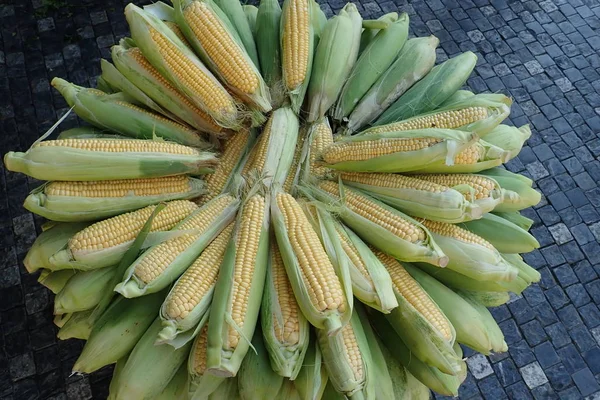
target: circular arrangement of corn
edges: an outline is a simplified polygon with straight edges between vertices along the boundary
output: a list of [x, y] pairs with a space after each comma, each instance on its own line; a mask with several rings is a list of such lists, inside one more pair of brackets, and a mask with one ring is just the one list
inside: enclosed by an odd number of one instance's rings
[[485, 354], [508, 351], [503, 335], [488, 309], [508, 302], [510, 292], [519, 294], [541, 276], [518, 255], [540, 246], [528, 231], [533, 221], [518, 213], [541, 200], [530, 179], [505, 170], [501, 165], [517, 155], [531, 130], [500, 124], [510, 113], [511, 100], [502, 94], [475, 94], [461, 89], [476, 64], [476, 56], [469, 51], [435, 66], [437, 37], [408, 38], [409, 17], [392, 12], [376, 20], [364, 20], [351, 2], [329, 20], [313, 0], [262, 0], [259, 7], [241, 5], [238, 0], [172, 0], [172, 6], [159, 2], [142, 9], [130, 3], [124, 10], [132, 33], [112, 49], [113, 64], [104, 60], [97, 88], [84, 88], [55, 77], [52, 83], [79, 117], [91, 125], [62, 132], [57, 139], [45, 140], [54, 127], [26, 152], [9, 152], [4, 159], [7, 168], [48, 182], [31, 193], [23, 206], [49, 220], [25, 259], [26, 268], [56, 295], [54, 306], [59, 339], [78, 338], [87, 341], [72, 371], [87, 374], [116, 362], [110, 389], [110, 399], [428, 399], [430, 389], [442, 395], [456, 395], [467, 373], [460, 344]]

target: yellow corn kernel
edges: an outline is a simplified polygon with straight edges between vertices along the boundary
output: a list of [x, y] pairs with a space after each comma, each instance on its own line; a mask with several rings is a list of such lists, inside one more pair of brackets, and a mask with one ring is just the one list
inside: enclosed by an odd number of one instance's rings
[[198, 339], [195, 343], [195, 346], [192, 350], [194, 354], [193, 358], [194, 362], [192, 368], [193, 369], [192, 373], [198, 376], [202, 376], [206, 372], [207, 360], [207, 350], [208, 342], [207, 338], [208, 324], [207, 322], [202, 328], [198, 334]]
[[441, 139], [433, 138], [383, 138], [376, 140], [370, 140], [355, 142], [338, 142], [330, 146], [323, 152], [322, 156], [325, 161], [330, 164], [346, 161], [363, 161], [390, 154], [401, 152], [415, 151], [430, 147], [443, 141]]
[[341, 334], [343, 339], [344, 349], [344, 355], [352, 369], [354, 374], [354, 379], [358, 381], [364, 379], [363, 358], [360, 350], [358, 346], [357, 340], [351, 323], [347, 323], [342, 329]]
[[167, 299], [166, 312], [169, 318], [174, 319], [185, 319], [189, 314], [198, 304], [207, 293], [216, 283], [221, 264], [234, 227], [234, 223], [230, 223], [210, 244], [186, 271], [178, 281]]
[[290, 169], [283, 186], [284, 191], [289, 193], [291, 192], [294, 181], [299, 164], [303, 149], [304, 142], [305, 138], [305, 135], [299, 133], [293, 160]]
[[171, 142], [147, 140], [131, 139], [115, 139], [88, 138], [84, 139], [63, 139], [42, 141], [33, 146], [51, 146], [75, 148], [85, 150], [103, 152], [132, 152], [145, 153], [158, 152], [183, 155], [195, 155], [199, 154], [199, 150], [183, 145]]
[[300, 265], [303, 280], [308, 290], [311, 301], [316, 308], [321, 311], [330, 310], [337, 310], [344, 313], [345, 307], [345, 299], [341, 284], [333, 266], [315, 231], [297, 201], [290, 194], [280, 193], [276, 197], [278, 206], [282, 213], [291, 245]]
[[248, 58], [244, 56], [243, 51], [233, 38], [231, 34], [205, 2], [194, 1], [185, 9], [184, 13], [186, 20], [205, 51], [216, 66], [219, 72], [227, 82], [232, 86], [246, 94], [252, 94], [258, 89], [259, 81], [256, 73], [253, 69]]
[[400, 131], [420, 129], [434, 128], [455, 129], [472, 123], [484, 119], [488, 117], [488, 110], [484, 107], [470, 107], [462, 109], [445, 111], [425, 116], [411, 118], [411, 119], [390, 124], [380, 126], [367, 130], [368, 134], [372, 134], [395, 131]]
[[422, 222], [424, 226], [432, 232], [444, 236], [449, 237], [468, 243], [477, 244], [488, 248], [492, 250], [496, 250], [493, 245], [479, 236], [471, 232], [456, 225], [447, 223], [427, 220], [423, 220]]
[[312, 175], [318, 176], [322, 176], [326, 174], [328, 170], [326, 167], [316, 164], [317, 159], [321, 157], [323, 151], [333, 144], [333, 134], [329, 126], [326, 122], [322, 122], [317, 125], [316, 130], [311, 143], [310, 154], [310, 170]]
[[488, 198], [496, 188], [496, 183], [491, 179], [482, 175], [460, 174], [423, 174], [421, 175], [413, 175], [415, 178], [450, 187], [462, 185], [468, 185], [474, 189], [474, 193], [465, 193], [466, 200], [471, 200], [472, 195], [476, 200]]
[[271, 129], [273, 118], [269, 118], [263, 129], [263, 130], [258, 140], [251, 151], [247, 161], [242, 170], [242, 176], [247, 177], [249, 172], [255, 170], [261, 172], [263, 171], [266, 161], [268, 148], [271, 135]]
[[439, 308], [429, 297], [423, 289], [396, 259], [380, 251], [374, 250], [375, 254], [384, 265], [389, 273], [395, 290], [400, 294], [420, 313], [435, 327], [442, 333], [447, 340], [452, 340], [452, 330], [447, 320]]
[[353, 264], [363, 276], [366, 279], [371, 283], [373, 282], [371, 278], [364, 262], [358, 251], [352, 242], [351, 242], [343, 228], [336, 224], [336, 229], [338, 237], [341, 243], [343, 249], [346, 254]]
[[[425, 240], [425, 234], [424, 230], [399, 215], [388, 210], [382, 207], [368, 198], [349, 188], [345, 188], [344, 192], [346, 205], [354, 212], [384, 228], [399, 237], [412, 243], [416, 243]], [[339, 198], [339, 188], [337, 184], [327, 181], [320, 183], [320, 188]]]
[[290, 0], [289, 7], [284, 8], [284, 14], [282, 18], [286, 21], [283, 28], [282, 49], [285, 73], [286, 87], [289, 90], [293, 90], [303, 83], [307, 74], [309, 54], [310, 32], [309, 8], [310, 6], [309, 0]]
[[278, 317], [273, 315], [274, 326], [274, 332], [278, 341], [286, 345], [296, 345], [299, 341], [299, 307], [296, 300], [289, 280], [286, 273], [278, 245], [274, 242], [271, 246], [271, 271], [274, 287], [277, 294], [277, 299], [282, 318], [281, 325]]
[[185, 175], [177, 175], [177, 176], [154, 178], [130, 179], [106, 181], [85, 181], [77, 182], [57, 181], [49, 182], [44, 188], [44, 194], [51, 196], [87, 197], [96, 198], [114, 197], [137, 196], [150, 196], [174, 193], [186, 192], [190, 190], [190, 178]]
[[146, 115], [151, 118], [155, 121], [172, 126], [178, 129], [183, 130], [190, 132], [195, 133], [196, 131], [188, 126], [181, 124], [163, 116], [149, 111], [143, 108], [133, 104], [123, 101], [118, 100], [113, 103], [126, 107], [135, 111]]
[[185, 44], [187, 45], [187, 40], [179, 27], [175, 22], [169, 21], [163, 21], [165, 25], [167, 25], [172, 32]]
[[[84, 250], [96, 251], [120, 245], [134, 240], [154, 210], [156, 206], [152, 205], [133, 212], [119, 215], [96, 223], [84, 229], [73, 236], [69, 241], [68, 246], [71, 251], [86, 251]], [[198, 208], [194, 203], [186, 200], [170, 201], [165, 208], [156, 215], [152, 222], [151, 228], [151, 232], [160, 231], [166, 231], [171, 229], [195, 210]]]
[[426, 191], [436, 193], [446, 192], [449, 188], [440, 184], [435, 183], [418, 179], [413, 176], [408, 176], [396, 174], [382, 173], [369, 173], [345, 172], [340, 174], [341, 179], [346, 182], [351, 182], [368, 185], [389, 188], [405, 188]]
[[454, 163], [458, 165], [466, 165], [475, 164], [483, 158], [485, 153], [485, 149], [479, 143], [474, 143], [456, 155], [454, 159]]

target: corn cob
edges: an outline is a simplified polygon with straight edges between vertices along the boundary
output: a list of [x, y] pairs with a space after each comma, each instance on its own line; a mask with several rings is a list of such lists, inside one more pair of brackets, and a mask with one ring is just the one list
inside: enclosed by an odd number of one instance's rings
[[119, 45], [112, 47], [112, 57], [116, 67], [122, 74], [157, 103], [181, 120], [201, 131], [217, 135], [223, 128], [215, 122], [209, 114], [196, 106], [191, 100], [179, 91], [165, 78], [159, 72], [142, 53], [138, 47], [130, 47], [131, 43], [123, 39]]
[[305, 155], [302, 178], [303, 181], [309, 181], [312, 179], [325, 177], [330, 169], [323, 166], [319, 161], [324, 150], [333, 144], [333, 133], [331, 127], [327, 118], [326, 117], [321, 120], [316, 122], [311, 125], [307, 133], [307, 138], [309, 145], [307, 145], [308, 155]]
[[241, 4], [239, 1], [227, 0], [215, 0], [216, 4], [230, 22], [233, 29], [237, 34], [250, 58], [256, 67], [256, 69], [260, 67], [254, 36], [244, 12]]
[[356, 106], [348, 118], [347, 128], [350, 132], [354, 132], [369, 124], [382, 114], [385, 110], [418, 81], [429, 73], [435, 63], [436, 51], [439, 41], [434, 35], [426, 38], [416, 38], [408, 40], [394, 62], [378, 79], [371, 87]]
[[[267, 112], [271, 110], [269, 91], [256, 66], [245, 49], [239, 37], [234, 34], [235, 30], [222, 10], [211, 0], [175, 0], [174, 5], [176, 18], [178, 23], [189, 42], [202, 60], [222, 82], [226, 83], [229, 89], [247, 103], [258, 108], [263, 112]], [[237, 7], [241, 8], [238, 2]]]
[[265, 346], [268, 351], [272, 370], [284, 377], [295, 379], [301, 368], [309, 343], [309, 324], [300, 310], [285, 270], [280, 252], [276, 242], [272, 240], [270, 249], [266, 283], [262, 301], [261, 316], [262, 332]]
[[[338, 14], [328, 21], [324, 28], [315, 51], [314, 62], [314, 69], [311, 75], [308, 90], [308, 122], [315, 122], [324, 116], [327, 111], [335, 102], [353, 66], [357, 59], [360, 43], [361, 23], [362, 19], [354, 4], [348, 3]], [[336, 52], [330, 51], [335, 47]]]
[[199, 324], [199, 332], [194, 341], [190, 353], [188, 361], [188, 369], [190, 386], [189, 395], [190, 400], [196, 400], [205, 399], [218, 388], [225, 379], [224, 377], [218, 377], [207, 372], [208, 324], [206, 323], [208, 319], [208, 312]]
[[212, 200], [191, 214], [173, 228], [173, 232], [182, 231], [180, 235], [149, 248], [132, 263], [124, 274], [123, 280], [113, 289], [126, 297], [135, 297], [162, 290], [169, 285], [176, 279], [197, 259], [200, 254], [209, 244], [235, 217], [240, 202], [229, 194], [224, 194]]
[[235, 129], [239, 127], [239, 119], [237, 106], [233, 98], [205, 66], [165, 24], [154, 16], [145, 12], [134, 4], [129, 4], [125, 9], [125, 13], [134, 41], [148, 61], [179, 91], [186, 95], [194, 105], [209, 114], [221, 126]]
[[[149, 206], [142, 209], [98, 222], [76, 233], [49, 258], [49, 263], [58, 269], [68, 269], [72, 268], [88, 270], [110, 266], [118, 263], [141, 230], [147, 220], [152, 214], [156, 206]], [[184, 200], [169, 202], [165, 208], [157, 215], [152, 224], [151, 232], [168, 231], [198, 208], [194, 203]]]
[[[340, 173], [340, 179], [348, 186], [359, 189], [395, 208], [416, 217], [421, 217], [443, 222], [455, 223], [480, 218], [483, 212], [489, 211], [481, 208], [478, 203], [468, 200], [462, 193], [448, 186], [408, 176], [393, 174], [359, 173]], [[496, 194], [500, 198], [500, 190]]]
[[405, 43], [408, 35], [409, 19], [408, 14], [404, 13], [386, 28], [381, 30], [370, 42], [359, 57], [340, 94], [339, 100], [333, 114], [336, 120], [341, 120], [349, 115], [362, 98], [379, 78], [391, 65], [397, 57]]
[[533, 226], [534, 220], [530, 219], [519, 213], [519, 211], [503, 212], [499, 212], [495, 211], [493, 214], [502, 218], [514, 224], [527, 231]]
[[278, 1], [274, 0], [261, 0], [258, 10], [256, 34], [256, 42], [261, 69], [262, 74], [266, 83], [271, 89], [271, 97], [273, 105], [277, 108], [283, 101], [281, 97], [282, 88], [281, 52], [280, 43], [280, 27], [282, 11]]
[[30, 211], [51, 220], [68, 222], [77, 221], [96, 220], [131, 211], [164, 201], [192, 198], [204, 193], [204, 183], [200, 180], [183, 175], [168, 177], [127, 180], [67, 182], [59, 181], [50, 182], [34, 190], [26, 199], [23, 206]]
[[430, 73], [423, 79], [412, 87], [397, 100], [375, 121], [374, 125], [382, 125], [406, 119], [433, 110], [446, 100], [464, 84], [474, 68], [478, 57], [473, 53], [469, 51], [448, 60], [432, 69]]
[[118, 297], [94, 324], [84, 347], [73, 367], [73, 372], [90, 373], [115, 362], [130, 353], [130, 352], [152, 323], [156, 319], [160, 305], [164, 298], [165, 293], [156, 293], [136, 299], [126, 299], [122, 297]]
[[[367, 135], [346, 136], [341, 138], [323, 152], [322, 157], [329, 168], [346, 171], [367, 172], [405, 172], [425, 169], [432, 165], [441, 166], [452, 165], [461, 162], [464, 152], [471, 146], [482, 146], [477, 143], [477, 136], [472, 133], [454, 130], [442, 129], [424, 129], [420, 130], [396, 131]], [[460, 161], [455, 159], [461, 157]]]
[[26, 152], [10, 152], [5, 155], [4, 162], [7, 170], [19, 172], [41, 180], [84, 181], [145, 178], [175, 175], [188, 173], [197, 174], [210, 172], [217, 160], [212, 153], [202, 152], [193, 148], [174, 143], [148, 140], [124, 139], [65, 139], [61, 140], [49, 140], [36, 143]]
[[507, 352], [508, 347], [504, 339], [504, 335], [492, 315], [486, 307], [475, 300], [475, 298], [463, 292], [459, 292], [459, 295], [475, 309], [479, 312], [480, 319], [487, 329], [489, 338], [490, 336], [492, 347], [492, 351], [497, 352]]
[[257, 31], [257, 22], [258, 10], [257, 6], [245, 4], [246, 5], [242, 5], [243, 10], [249, 25], [254, 37], [256, 37]]
[[77, 272], [76, 270], [65, 270], [53, 271], [46, 269], [42, 269], [40, 274], [38, 278], [38, 282], [47, 288], [53, 293], [56, 294], [60, 292], [64, 287], [67, 283]]
[[314, 197], [327, 204], [335, 204], [337, 213], [344, 223], [353, 230], [365, 241], [375, 247], [406, 261], [423, 261], [444, 267], [448, 262], [448, 258], [436, 244], [427, 230], [417, 221], [363, 193], [331, 182], [325, 181], [311, 191]]
[[468, 297], [472, 299], [478, 303], [486, 307], [497, 307], [501, 305], [506, 304], [510, 299], [509, 293], [505, 292], [496, 292], [476, 291], [456, 290], [454, 291], [463, 297], [463, 298]]
[[104, 293], [107, 289], [108, 284], [117, 270], [113, 267], [80, 272], [71, 278], [64, 287], [57, 295], [54, 302], [54, 314], [70, 313], [92, 309], [99, 303]]
[[249, 348], [257, 320], [264, 286], [268, 257], [269, 200], [259, 193], [255, 193], [248, 196], [239, 212], [233, 240], [229, 243], [215, 288], [209, 322], [207, 360], [207, 366], [210, 373], [217, 376], [230, 377], [235, 376]]
[[66, 323], [62, 326], [60, 328], [57, 333], [57, 338], [61, 340], [66, 340], [71, 338], [75, 338], [85, 340], [89, 338], [91, 331], [92, 327], [89, 322], [88, 319], [92, 313], [92, 310], [82, 311], [73, 313]]
[[386, 29], [393, 23], [397, 21], [399, 17], [397, 12], [391, 12], [381, 16], [376, 21], [382, 25], [370, 27], [365, 27], [363, 22], [363, 30], [361, 36], [359, 51], [360, 56], [369, 44], [381, 30]]
[[494, 246], [499, 252], [506, 253], [526, 253], [534, 250], [540, 247], [540, 245], [536, 238], [523, 229], [503, 218], [492, 214], [485, 214], [482, 219], [465, 223], [463, 227], [486, 240]]
[[524, 125], [518, 128], [513, 126], [503, 125], [499, 125], [485, 136], [485, 140], [489, 143], [499, 147], [511, 153], [510, 159], [515, 158], [521, 150], [526, 140], [530, 139], [531, 133], [530, 125]]
[[322, 359], [322, 355], [317, 342], [314, 338], [310, 340], [303, 364], [296, 378], [293, 382], [301, 400], [314, 400], [324, 398], [323, 393], [328, 381], [328, 376], [326, 370], [323, 365]]

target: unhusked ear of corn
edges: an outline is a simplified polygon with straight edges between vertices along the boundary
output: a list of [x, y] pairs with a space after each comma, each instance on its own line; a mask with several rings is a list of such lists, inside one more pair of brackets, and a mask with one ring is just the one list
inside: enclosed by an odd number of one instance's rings
[[364, 241], [381, 250], [407, 261], [421, 261], [444, 267], [448, 262], [448, 258], [435, 242], [425, 227], [415, 220], [395, 209], [359, 191], [328, 181], [323, 181], [319, 186], [310, 188], [311, 194], [323, 203], [332, 205], [333, 209], [347, 226], [357, 233]]
[[258, 69], [260, 65], [255, 42], [254, 35], [244, 12], [241, 4], [239, 1], [229, 0], [215, 0], [215, 4], [223, 11], [240, 40], [243, 44], [248, 55]]
[[256, 42], [262, 75], [266, 83], [271, 90], [271, 100], [276, 107], [282, 103], [281, 95], [276, 92], [283, 92], [282, 81], [280, 35], [280, 27], [282, 11], [278, 0], [262, 0], [258, 8], [256, 32], [255, 31]]
[[328, 381], [328, 375], [322, 361], [322, 354], [313, 333], [301, 368], [296, 378], [292, 381], [298, 393], [301, 400], [311, 400], [323, 398], [323, 393]]
[[529, 232], [535, 221], [523, 215], [518, 211], [502, 212], [495, 211], [493, 214], [509, 221], [523, 229]]
[[266, 279], [261, 308], [261, 324], [265, 347], [269, 354], [271, 369], [282, 376], [294, 380], [298, 374], [302, 366], [309, 342], [310, 331], [308, 322], [302, 313], [297, 302], [285, 269], [279, 248], [275, 240], [271, 240]]
[[50, 182], [34, 190], [26, 199], [23, 205], [28, 210], [51, 220], [68, 222], [79, 221], [96, 220], [131, 211], [164, 201], [195, 198], [204, 192], [204, 182], [186, 175], [178, 175], [169, 177], [124, 180], [68, 182], [60, 181]]
[[99, 138], [127, 138], [121, 135], [115, 134], [108, 131], [98, 128], [91, 126], [79, 126], [81, 127], [72, 128], [61, 132], [57, 137], [57, 139], [66, 139]]
[[456, 338], [456, 332], [452, 324], [439, 307], [415, 279], [409, 274], [401, 263], [392, 257], [381, 252], [376, 252], [377, 256], [386, 267], [391, 276], [399, 306], [386, 315], [387, 320], [408, 347], [421, 361], [438, 368], [444, 373], [454, 375], [460, 371], [460, 359], [452, 348]]
[[191, 340], [198, 332], [200, 322], [209, 309], [218, 275], [220, 266], [223, 260], [226, 248], [233, 231], [234, 224], [232, 221], [205, 249], [177, 281], [167, 296], [160, 310], [160, 315], [163, 322], [163, 328], [158, 335], [157, 343], [168, 343], [177, 348]]
[[227, 91], [197, 57], [161, 20], [132, 4], [128, 4], [125, 9], [125, 13], [133, 39], [149, 62], [174, 86], [191, 100], [193, 104], [209, 114], [220, 125], [227, 128], [237, 129], [239, 125], [238, 105]]
[[215, 288], [209, 321], [208, 336], [207, 364], [208, 372], [214, 375], [225, 377], [232, 377], [236, 375], [243, 359], [248, 351], [258, 318], [264, 285], [268, 259], [269, 237], [269, 199], [256, 191], [250, 193], [243, 203], [237, 217], [235, 230], [224, 257]]
[[322, 165], [321, 156], [326, 149], [333, 144], [333, 133], [327, 117], [325, 117], [309, 126], [307, 134], [305, 149], [303, 150], [302, 171], [301, 181], [308, 181], [313, 180], [316, 178], [323, 178], [328, 174], [329, 169]]
[[[401, 399], [405, 398], [426, 399], [426, 396], [417, 396], [413, 394], [409, 394], [408, 381], [409, 372], [405, 368], [400, 362], [399, 360], [395, 359], [382, 342], [378, 339], [376, 340], [379, 345], [382, 361], [381, 365], [385, 368], [385, 372], [390, 376], [391, 388], [391, 394], [389, 398]], [[427, 392], [427, 396], [430, 396], [429, 388], [425, 388]]]
[[490, 307], [491, 308], [500, 306], [507, 303], [510, 299], [510, 296], [508, 292], [497, 292], [475, 291], [457, 290], [453, 290], [464, 298], [468, 297], [474, 301], [486, 307]]
[[336, 107], [333, 115], [336, 120], [341, 120], [349, 115], [362, 98], [383, 73], [387, 70], [397, 57], [405, 43], [408, 35], [409, 19], [408, 14], [404, 13], [386, 28], [379, 31], [360, 55], [342, 90]]
[[245, 4], [246, 5], [242, 5], [243, 10], [249, 25], [254, 37], [256, 37], [256, 26], [258, 11], [258, 7], [253, 5]]
[[189, 389], [188, 375], [187, 366], [185, 361], [179, 368], [175, 375], [168, 384], [162, 391], [159, 395], [153, 398], [153, 400], [163, 400], [182, 399], [186, 399]]
[[7, 169], [16, 172], [20, 172], [40, 180], [87, 181], [146, 178], [185, 174], [200, 174], [210, 172], [217, 161], [214, 154], [200, 151], [194, 148], [174, 143], [154, 140], [120, 139], [64, 139], [60, 140], [50, 140], [34, 143], [30, 149], [25, 152], [10, 152], [5, 155], [4, 162]]
[[49, 289], [52, 293], [56, 294], [60, 292], [64, 287], [73, 275], [77, 274], [78, 271], [74, 270], [65, 270], [53, 271], [46, 269], [42, 269], [37, 281], [44, 286]]
[[459, 292], [459, 295], [466, 301], [476, 310], [479, 312], [479, 317], [486, 328], [491, 341], [492, 349], [493, 352], [507, 352], [508, 347], [504, 339], [504, 335], [490, 311], [483, 305], [476, 301], [474, 297], [463, 292]]
[[421, 130], [398, 131], [391, 131], [368, 135], [345, 136], [337, 140], [322, 153], [323, 160], [329, 168], [345, 171], [368, 172], [405, 172], [425, 169], [432, 165], [444, 166], [458, 164], [456, 158], [472, 145], [481, 146], [476, 143], [478, 139], [476, 134], [462, 131], [445, 129], [419, 129]]
[[529, 125], [524, 125], [518, 128], [513, 126], [503, 125], [498, 125], [495, 129], [488, 133], [485, 137], [486, 142], [499, 147], [511, 153], [509, 159], [515, 158], [521, 150], [526, 140], [530, 138], [531, 132]]
[[416, 217], [428, 218], [432, 220], [454, 223], [480, 218], [484, 211], [477, 203], [469, 201], [462, 193], [448, 186], [409, 176], [394, 174], [361, 173], [350, 172], [340, 174], [340, 178], [345, 185], [359, 189], [400, 210]]
[[518, 211], [538, 204], [541, 199], [541, 194], [530, 186], [531, 181], [526, 178], [518, 178], [519, 175], [508, 172], [497, 168], [484, 171], [481, 173], [491, 177], [497, 181], [503, 189], [503, 202], [494, 208], [495, 211], [505, 212]]
[[174, 86], [151, 64], [138, 47], [131, 47], [131, 43], [125, 40], [121, 40], [120, 44], [112, 47], [112, 58], [117, 68], [124, 76], [163, 108], [175, 115], [179, 119], [201, 131], [216, 134], [220, 133], [223, 128], [215, 122], [209, 114], [196, 106], [191, 100]]
[[458, 90], [440, 105], [440, 109], [451, 105], [458, 102], [461, 102], [466, 99], [475, 95], [474, 93], [468, 90]]
[[280, 31], [282, 72], [284, 87], [290, 98], [292, 109], [298, 113], [303, 103], [311, 74], [313, 61], [313, 53], [315, 45], [315, 35], [312, 0], [285, 0], [283, 4]]
[[424, 220], [423, 225], [428, 228], [438, 244], [450, 258], [447, 268], [480, 281], [512, 281], [517, 276], [517, 270], [505, 262], [499, 253], [491, 243], [481, 237], [466, 230], [456, 225], [439, 222]]
[[364, 25], [365, 21], [363, 21], [363, 30], [361, 34], [361, 38], [359, 50], [359, 55], [361, 55], [367, 46], [375, 37], [382, 29], [386, 29], [393, 23], [398, 20], [399, 17], [397, 12], [390, 12], [379, 17], [376, 21], [377, 22], [376, 26], [372, 26], [366, 27]]
[[224, 194], [212, 200], [196, 210], [173, 228], [173, 233], [181, 232], [181, 234], [149, 248], [140, 255], [129, 267], [125, 273], [121, 282], [113, 289], [128, 298], [159, 291], [168, 286], [182, 274], [197, 258], [200, 254], [235, 217], [240, 202], [230, 195]]
[[207, 372], [208, 325], [207, 323], [209, 314], [208, 311], [199, 323], [199, 331], [192, 345], [188, 360], [187, 367], [190, 385], [188, 399], [195, 400], [205, 399], [218, 388], [225, 379], [224, 377], [218, 377]]
[[59, 293], [56, 295], [54, 303], [54, 313], [59, 314], [70, 313], [92, 309], [99, 303], [105, 291], [110, 290], [107, 286], [117, 270], [113, 267], [108, 267], [100, 269], [80, 272], [71, 278]]
[[235, 29], [221, 9], [211, 0], [175, 0], [174, 5], [177, 22], [190, 43], [202, 60], [229, 89], [247, 103], [258, 108], [262, 112], [267, 112], [271, 110], [269, 90], [262, 78], [259, 71], [247, 53], [239, 37], [234, 34]]
[[533, 180], [525, 176], [520, 174], [514, 173], [503, 168], [496, 167], [482, 171], [480, 174], [492, 177], [494, 179], [501, 180], [506, 186], [510, 186], [517, 183], [512, 183], [515, 181], [528, 187], [533, 187]]
[[525, 230], [509, 221], [490, 213], [485, 215], [479, 220], [471, 221], [464, 224], [463, 227], [486, 240], [494, 246], [500, 253], [526, 253], [534, 250], [540, 247], [540, 245], [536, 238]]
[[57, 333], [57, 338], [61, 340], [66, 340], [71, 338], [75, 338], [85, 340], [89, 338], [91, 331], [91, 326], [88, 320], [93, 310], [82, 311], [73, 313], [66, 323], [61, 327]]
[[[49, 264], [58, 269], [69, 269], [73, 268], [87, 270], [105, 267], [117, 264], [131, 245], [156, 207], [152, 205], [142, 209], [110, 218], [93, 224], [84, 229], [79, 230], [68, 239], [60, 242], [61, 246], [48, 258]], [[168, 231], [198, 208], [194, 203], [186, 200], [178, 200], [167, 203], [166, 207], [155, 217], [152, 223], [151, 232], [155, 233]]]
[[127, 299], [119, 296], [93, 325], [90, 335], [79, 357], [73, 367], [73, 372], [90, 373], [115, 362], [130, 353], [130, 352], [152, 323], [156, 319], [160, 305], [164, 298], [165, 293], [157, 293], [134, 299]]
[[361, 23], [362, 19], [355, 5], [349, 2], [336, 16], [328, 20], [322, 32], [315, 51], [314, 64], [308, 89], [308, 122], [318, 121], [336, 101], [344, 85], [357, 58], [360, 44]]
[[350, 317], [352, 304], [345, 282], [340, 278], [342, 271], [337, 270], [331, 260], [330, 256], [321, 242], [317, 233], [298, 202], [290, 194], [276, 191], [273, 195], [271, 212], [274, 231], [288, 277], [298, 304], [304, 315], [311, 324], [332, 334], [339, 332]]
[[535, 269], [524, 262], [522, 257], [518, 254], [511, 254], [503, 253], [502, 255], [503, 259], [518, 269], [518, 277], [524, 280], [529, 284], [539, 282], [541, 279], [541, 274]]
[[472, 52], [468, 51], [448, 60], [432, 69], [430, 73], [406, 92], [377, 119], [374, 124], [379, 125], [387, 124], [405, 119], [434, 110], [436, 108], [458, 90], [464, 84], [474, 68], [477, 61], [477, 56]]

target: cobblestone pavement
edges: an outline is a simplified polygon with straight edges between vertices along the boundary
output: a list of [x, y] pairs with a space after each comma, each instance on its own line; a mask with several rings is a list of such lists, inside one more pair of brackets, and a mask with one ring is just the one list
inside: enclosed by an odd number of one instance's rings
[[[508, 169], [533, 177], [544, 196], [541, 204], [525, 213], [536, 221], [532, 231], [543, 247], [525, 256], [526, 261], [540, 271], [544, 279], [508, 304], [492, 310], [510, 345], [509, 353], [487, 357], [467, 353], [470, 373], [460, 392], [460, 398], [569, 399], [600, 399], [600, 244], [600, 186], [600, 34], [600, 2], [596, 0], [557, 0], [535, 1], [482, 0], [382, 1], [363, 2], [359, 7], [365, 18], [400, 9], [410, 14], [412, 34], [422, 36], [433, 34], [440, 38], [439, 61], [471, 49], [479, 55], [478, 67], [468, 83], [475, 92], [494, 91], [509, 94], [515, 99], [511, 120], [515, 125], [530, 123], [535, 132], [521, 154], [507, 165]], [[2, 0], [0, 6], [0, 154], [12, 150], [25, 150], [66, 111], [66, 103], [48, 84], [55, 75], [85, 86], [94, 85], [101, 57], [108, 58], [110, 46], [129, 33], [122, 11], [124, 3], [117, 1], [34, 0], [30, 1]], [[4, 255], [0, 261], [0, 399], [105, 399], [112, 369], [107, 368], [88, 376], [70, 376], [71, 367], [81, 348], [82, 341], [58, 341], [52, 319], [52, 294], [25, 272], [21, 261], [34, 239], [42, 221], [20, 207], [28, 192], [39, 183], [0, 168], [0, 186], [3, 194], [0, 204], [0, 245]], [[341, 8], [346, 0], [330, 0], [324, 7], [329, 15]], [[77, 126], [76, 118], [69, 118], [63, 126]]]

